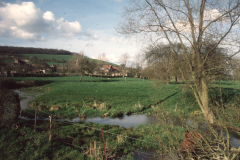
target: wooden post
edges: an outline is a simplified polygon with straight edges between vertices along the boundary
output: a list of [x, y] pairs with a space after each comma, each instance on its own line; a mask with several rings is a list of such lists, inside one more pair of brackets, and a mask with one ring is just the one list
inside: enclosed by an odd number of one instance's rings
[[92, 151], [91, 140], [90, 143], [90, 156], [92, 156]]
[[107, 160], [106, 153], [105, 142], [104, 137], [104, 133], [102, 128], [102, 135], [104, 148], [104, 152], [105, 160]]
[[96, 145], [96, 141], [94, 141], [94, 146], [95, 158], [97, 160]]
[[34, 129], [34, 133], [36, 130], [36, 124], [37, 112], [37, 105], [35, 108], [35, 120]]
[[163, 160], [163, 144], [161, 142], [161, 160]]
[[51, 133], [52, 125], [52, 116], [48, 116], [50, 117], [50, 128], [49, 141], [51, 141], [52, 137]]

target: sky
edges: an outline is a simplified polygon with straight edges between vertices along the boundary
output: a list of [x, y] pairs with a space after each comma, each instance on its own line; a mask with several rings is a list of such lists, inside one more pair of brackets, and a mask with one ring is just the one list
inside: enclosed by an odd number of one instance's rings
[[120, 58], [122, 54], [127, 52], [130, 56], [130, 61], [134, 61], [134, 55], [141, 51], [141, 46], [137, 45], [134, 40], [125, 39], [114, 30], [122, 20], [122, 15], [124, 8], [127, 4], [127, 0], [73, 0], [69, 1], [63, 0], [36, 0], [32, 1], [10, 0], [0, 0], [0, 46], [11, 46], [45, 48], [62, 49], [78, 53], [83, 50], [86, 56], [97, 59], [100, 54], [105, 53], [109, 62], [120, 64]]

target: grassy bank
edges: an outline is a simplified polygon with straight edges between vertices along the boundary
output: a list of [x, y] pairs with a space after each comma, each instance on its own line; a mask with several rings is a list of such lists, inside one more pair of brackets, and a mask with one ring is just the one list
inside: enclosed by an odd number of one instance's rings
[[[37, 121], [37, 125], [36, 132], [33, 131], [33, 121], [24, 120], [20, 120], [14, 127], [1, 127], [0, 134], [0, 147], [1, 151], [0, 155], [0, 159], [77, 159], [94, 159], [95, 154], [94, 147], [94, 140], [96, 144], [96, 153], [97, 157], [102, 158], [103, 146], [101, 129], [105, 130], [104, 136], [106, 145], [107, 155], [109, 157], [120, 157], [123, 155], [130, 155], [134, 149], [140, 148], [149, 149], [160, 149], [160, 144], [163, 143], [167, 146], [175, 146], [181, 143], [185, 130], [180, 128], [166, 128], [159, 126], [142, 126], [132, 129], [133, 128], [125, 129], [125, 128], [113, 125], [103, 125], [92, 123], [76, 123], [72, 124], [64, 122], [54, 122], [52, 128], [52, 137], [50, 142], [49, 139], [49, 122], [43, 121]], [[176, 130], [180, 135], [177, 137], [169, 132], [166, 131], [170, 129]], [[126, 138], [118, 135], [121, 135], [131, 137], [136, 139]], [[90, 148], [92, 149], [92, 153], [90, 155]], [[162, 141], [159, 141], [161, 137]]]
[[[77, 117], [75, 116], [86, 117], [106, 116], [115, 117], [125, 114], [147, 113], [150, 114], [156, 111], [159, 105], [163, 106], [161, 112], [170, 116], [177, 116], [201, 118], [203, 117], [191, 90], [188, 89], [185, 84], [176, 84], [173, 82], [169, 85], [157, 83], [153, 81], [134, 78], [128, 78], [126, 83], [124, 78], [109, 78], [111, 79], [100, 78], [100, 84], [97, 77], [91, 77], [83, 76], [83, 82], [79, 82], [80, 76], [74, 77], [15, 77], [14, 80], [21, 84], [22, 83], [32, 84], [32, 87], [23, 87], [21, 90], [28, 92], [36, 92], [42, 94], [29, 102], [29, 106], [33, 108], [37, 105], [39, 110], [43, 110], [56, 115], [68, 117]], [[218, 104], [230, 105], [237, 102], [239, 94], [238, 82], [231, 82], [225, 81], [223, 82], [213, 82], [210, 87], [209, 97], [210, 101], [210, 105], [216, 106]]]

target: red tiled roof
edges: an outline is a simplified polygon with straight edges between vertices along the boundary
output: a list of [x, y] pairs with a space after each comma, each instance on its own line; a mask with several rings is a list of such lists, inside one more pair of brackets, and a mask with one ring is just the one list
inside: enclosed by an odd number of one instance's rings
[[116, 67], [112, 67], [113, 69], [114, 70], [121, 71]]

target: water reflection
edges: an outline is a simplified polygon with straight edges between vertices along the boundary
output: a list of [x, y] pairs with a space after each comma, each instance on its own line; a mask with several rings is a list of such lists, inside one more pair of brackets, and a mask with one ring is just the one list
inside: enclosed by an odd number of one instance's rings
[[111, 118], [108, 117], [104, 118], [101, 117], [87, 118], [84, 120], [82, 118], [82, 120], [78, 117], [69, 120], [72, 122], [78, 122], [83, 120], [85, 122], [92, 122], [100, 124], [118, 125], [123, 127], [125, 128], [136, 127], [140, 124], [156, 124], [158, 121], [157, 117], [153, 116], [148, 116], [145, 114], [141, 115], [124, 115], [123, 117]]

